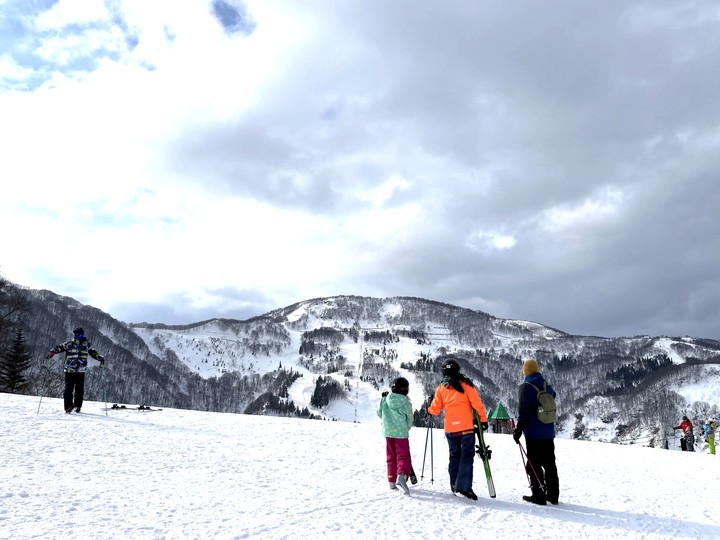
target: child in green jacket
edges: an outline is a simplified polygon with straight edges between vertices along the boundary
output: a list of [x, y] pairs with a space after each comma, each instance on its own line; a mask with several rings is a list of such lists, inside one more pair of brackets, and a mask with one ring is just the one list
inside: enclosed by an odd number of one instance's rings
[[409, 431], [412, 426], [413, 418], [413, 412], [411, 402], [407, 396], [409, 389], [409, 383], [407, 379], [399, 377], [391, 384], [391, 393], [384, 392], [376, 413], [382, 420], [383, 434], [386, 438], [387, 474], [390, 489], [395, 490], [398, 484], [408, 496], [409, 490], [406, 480], [412, 475], [412, 466], [409, 445]]

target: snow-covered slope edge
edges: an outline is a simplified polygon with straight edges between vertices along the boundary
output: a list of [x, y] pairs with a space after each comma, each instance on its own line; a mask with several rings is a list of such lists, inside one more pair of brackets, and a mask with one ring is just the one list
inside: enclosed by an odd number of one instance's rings
[[[328, 538], [522, 538], [655, 540], [677, 538], [713, 539], [720, 537], [720, 515], [715, 507], [720, 494], [720, 483], [711, 480], [718, 466], [716, 456], [558, 439], [556, 449], [561, 489], [558, 507], [538, 507], [520, 501], [529, 492], [518, 449], [509, 435], [488, 434], [497, 499], [488, 499], [481, 466], [476, 467], [474, 489], [481, 499], [475, 502], [450, 494], [447, 470], [447, 445], [441, 430], [411, 429], [410, 446], [415, 469], [422, 478], [409, 497], [387, 490], [384, 444], [378, 421], [370, 423], [325, 422], [164, 408], [160, 412], [112, 411], [106, 416], [103, 403], [87, 401], [82, 415], [64, 415], [60, 398], [45, 398], [38, 413], [38, 397], [0, 394], [0, 412], [2, 416], [0, 462], [13, 465], [0, 468], [0, 484], [4, 486], [0, 508], [0, 537], [21, 540], [36, 538], [86, 539], [229, 538], [307, 539]], [[83, 460], [81, 465], [69, 466], [68, 456]], [[68, 486], [74, 486], [71, 504], [67, 502]]]

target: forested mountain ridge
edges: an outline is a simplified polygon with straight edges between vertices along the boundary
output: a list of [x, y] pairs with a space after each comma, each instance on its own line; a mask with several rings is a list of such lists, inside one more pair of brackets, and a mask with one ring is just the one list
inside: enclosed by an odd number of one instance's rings
[[[83, 326], [96, 348], [108, 358], [107, 369], [91, 368], [88, 377], [87, 398], [110, 401], [215, 411], [297, 415], [361, 421], [371, 420], [381, 391], [398, 375], [406, 376], [412, 384], [410, 396], [419, 416], [439, 381], [437, 357], [450, 352], [460, 356], [465, 373], [478, 383], [486, 407], [493, 408], [501, 401], [512, 414], [516, 409], [522, 359], [535, 358], [559, 395], [559, 436], [597, 440], [658, 444], [682, 413], [703, 421], [709, 414], [717, 417], [720, 392], [720, 342], [702, 338], [637, 336], [629, 338], [577, 337], [535, 322], [503, 319], [481, 312], [425, 299], [406, 297], [382, 298], [340, 296], [303, 301], [248, 320], [214, 319], [187, 325], [126, 324], [101, 311], [47, 291], [28, 291], [33, 306], [25, 329], [39, 366], [43, 363], [46, 350], [67, 338], [73, 326]], [[60, 392], [60, 377], [51, 378], [50, 394]]]

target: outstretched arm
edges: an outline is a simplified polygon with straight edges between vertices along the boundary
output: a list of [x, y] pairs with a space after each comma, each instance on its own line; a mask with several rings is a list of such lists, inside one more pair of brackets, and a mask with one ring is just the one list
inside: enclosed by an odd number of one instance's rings
[[102, 364], [100, 365], [104, 365], [105, 361], [105, 358], [96, 350], [92, 347], [91, 346], [88, 350], [88, 354], [93, 358], [97, 360]]
[[54, 356], [55, 354], [64, 352], [67, 350], [67, 346], [71, 343], [70, 342], [66, 342], [57, 345], [51, 349], [46, 357], [46, 358], [50, 358]]

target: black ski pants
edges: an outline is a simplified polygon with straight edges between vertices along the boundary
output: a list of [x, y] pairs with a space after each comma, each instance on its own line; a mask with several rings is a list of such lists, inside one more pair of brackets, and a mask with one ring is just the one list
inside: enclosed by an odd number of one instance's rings
[[85, 373], [83, 372], [74, 373], [70, 372], [65, 373], [64, 403], [64, 407], [66, 411], [73, 409], [73, 408], [78, 409], [82, 407], [83, 401], [85, 377]]
[[527, 451], [528, 462], [526, 466], [526, 471], [530, 478], [532, 493], [540, 492], [546, 487], [547, 499], [552, 502], [557, 502], [559, 495], [559, 482], [555, 458], [554, 447], [554, 439], [535, 439], [526, 437]]

